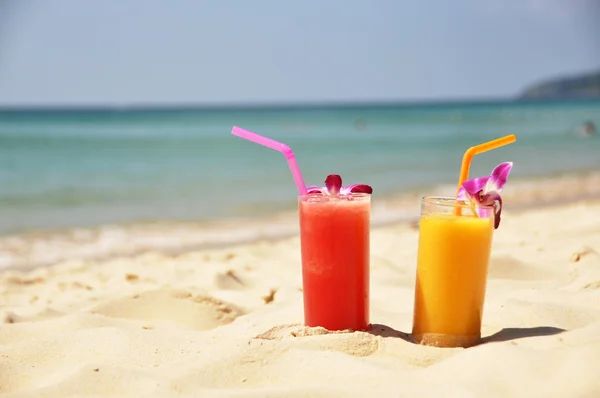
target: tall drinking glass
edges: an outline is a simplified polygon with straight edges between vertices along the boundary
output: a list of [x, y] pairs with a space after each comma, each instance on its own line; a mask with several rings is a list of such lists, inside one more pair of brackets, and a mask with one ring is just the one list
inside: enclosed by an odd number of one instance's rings
[[443, 347], [469, 347], [480, 343], [481, 327], [487, 277], [494, 227], [494, 210], [492, 206], [480, 208], [478, 216], [472, 206], [456, 204], [456, 198], [442, 197], [423, 197], [421, 204], [421, 210], [412, 335], [413, 339], [422, 344]]
[[312, 327], [320, 326], [330, 330], [366, 330], [369, 325], [369, 305], [370, 207], [371, 195], [362, 193], [353, 193], [339, 196], [299, 195], [299, 211], [305, 324]]

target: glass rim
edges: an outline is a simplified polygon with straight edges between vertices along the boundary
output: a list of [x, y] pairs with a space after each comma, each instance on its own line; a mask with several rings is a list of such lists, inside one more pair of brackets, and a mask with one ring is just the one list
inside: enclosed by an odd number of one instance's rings
[[352, 198], [371, 198], [372, 194], [360, 192], [354, 192], [352, 193], [351, 193], [340, 195], [333, 196], [327, 195], [301, 194], [297, 194], [298, 198], [320, 197], [321, 196], [329, 197]]
[[[458, 203], [456, 197], [446, 196], [421, 196], [421, 202], [433, 205], [449, 208], [464, 208], [466, 209], [475, 207], [474, 205], [466, 203]], [[479, 205], [476, 207], [487, 209], [494, 210], [496, 206], [492, 205]]]

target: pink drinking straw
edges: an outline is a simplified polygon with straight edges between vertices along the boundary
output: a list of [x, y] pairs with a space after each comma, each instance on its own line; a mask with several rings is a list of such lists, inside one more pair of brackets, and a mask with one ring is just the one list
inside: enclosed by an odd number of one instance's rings
[[291, 148], [287, 145], [249, 131], [243, 129], [236, 126], [232, 127], [232, 134], [245, 139], [282, 153], [285, 157], [287, 161], [300, 195], [307, 195], [307, 190], [302, 175]]

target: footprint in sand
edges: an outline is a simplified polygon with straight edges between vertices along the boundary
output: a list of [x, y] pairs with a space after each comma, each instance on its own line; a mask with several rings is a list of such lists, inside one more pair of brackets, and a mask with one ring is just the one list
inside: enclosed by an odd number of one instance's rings
[[588, 290], [600, 289], [600, 280], [593, 282], [587, 284], [583, 286], [583, 290]]
[[16, 322], [20, 319], [19, 318], [16, 314], [10, 311], [8, 311], [0, 313], [0, 323], [6, 323], [11, 324]]
[[216, 275], [215, 279], [215, 283], [218, 288], [225, 290], [240, 290], [248, 287], [248, 283], [242, 278], [233, 270], [229, 269], [224, 273], [220, 273]]
[[339, 351], [354, 356], [368, 356], [378, 352], [380, 337], [366, 332], [338, 331], [330, 331], [321, 327], [309, 327], [298, 324], [286, 324], [276, 326], [254, 337], [255, 340], [280, 340], [294, 341], [294, 345], [310, 349]]
[[23, 315], [17, 314], [11, 311], [4, 311], [0, 310], [0, 324], [5, 323], [10, 324], [14, 323], [29, 322], [35, 322], [47, 320], [60, 317], [65, 315], [64, 313], [50, 308], [45, 308], [39, 312], [32, 314], [27, 315]]
[[144, 321], [147, 329], [148, 323], [159, 322], [173, 322], [187, 329], [202, 330], [209, 330], [232, 322], [244, 313], [240, 309], [231, 304], [223, 302], [211, 296], [199, 294], [195, 295], [187, 291], [163, 289], [144, 292], [140, 294], [109, 301], [102, 304], [95, 308], [90, 312], [110, 317]]
[[578, 262], [583, 259], [589, 259], [594, 258], [592, 259], [596, 260], [600, 259], [600, 255], [593, 249], [589, 247], [586, 246], [571, 255], [571, 262]]

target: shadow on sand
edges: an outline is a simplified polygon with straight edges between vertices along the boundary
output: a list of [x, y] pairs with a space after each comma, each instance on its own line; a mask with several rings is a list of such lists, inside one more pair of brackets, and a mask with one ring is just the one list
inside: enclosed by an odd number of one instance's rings
[[386, 325], [378, 324], [370, 324], [371, 328], [366, 332], [376, 336], [380, 336], [384, 338], [399, 338], [411, 343], [415, 343], [411, 338], [410, 334], [396, 330]]
[[[557, 335], [566, 331], [565, 329], [547, 326], [539, 326], [541, 327], [523, 328], [505, 328], [495, 334], [482, 338], [479, 345], [488, 343], [509, 341], [529, 337]], [[408, 342], [415, 344], [409, 333], [402, 332], [386, 325], [378, 324], [371, 324], [371, 328], [367, 332], [373, 335], [385, 338], [399, 338]]]
[[505, 328], [495, 334], [482, 338], [481, 344], [484, 344], [494, 342], [500, 342], [514, 340], [522, 338], [541, 336], [549, 336], [559, 334], [566, 331], [565, 329], [547, 326], [539, 326], [541, 327], [523, 328]]

